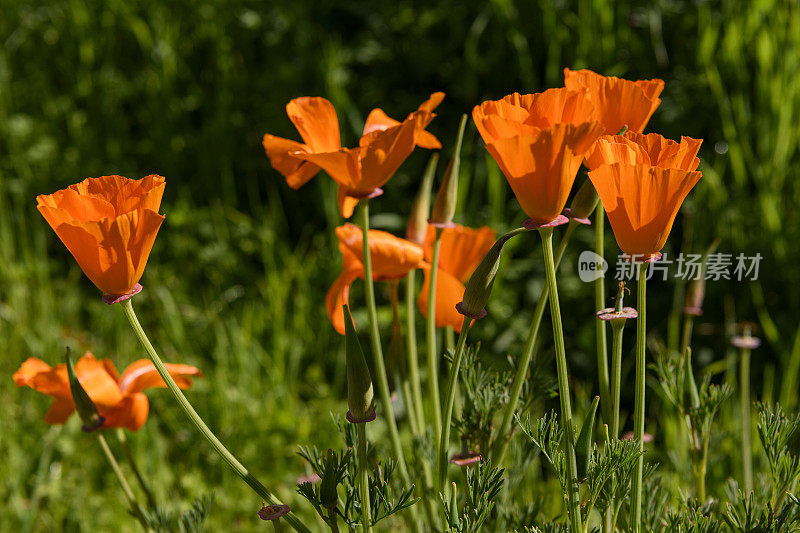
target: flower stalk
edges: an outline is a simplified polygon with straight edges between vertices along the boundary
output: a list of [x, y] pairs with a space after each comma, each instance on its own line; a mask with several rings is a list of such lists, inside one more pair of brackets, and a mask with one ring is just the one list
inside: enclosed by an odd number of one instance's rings
[[115, 474], [119, 482], [130, 508], [132, 513], [140, 523], [145, 531], [148, 532], [151, 530], [143, 510], [139, 504], [137, 499], [126, 479], [107, 442], [104, 437], [100, 432], [96, 432], [96, 437], [112, 470]]
[[[439, 364], [439, 353], [437, 349], [436, 330], [436, 292], [438, 265], [441, 245], [442, 230], [437, 227], [435, 237], [430, 273], [426, 331], [428, 374], [430, 401], [433, 414], [433, 430], [434, 438], [438, 437], [442, 432], [441, 401], [440, 397], [438, 376]], [[434, 447], [438, 447], [438, 443], [434, 442]]]
[[466, 340], [472, 321], [470, 317], [465, 316], [463, 322], [456, 346], [451, 367], [447, 394], [443, 417], [441, 438], [439, 439], [438, 468], [438, 483], [437, 487], [438, 491], [443, 493], [447, 482], [448, 454], [448, 448], [452, 415], [460, 367], [463, 356]]
[[372, 533], [371, 521], [372, 523], [370, 505], [369, 482], [367, 463], [367, 454], [366, 423], [357, 423], [357, 429], [358, 447], [357, 451], [358, 473], [358, 480], [361, 496], [362, 518], [362, 528], [364, 533]]
[[566, 485], [569, 522], [571, 531], [580, 531], [582, 526], [579, 505], [579, 493], [577, 467], [574, 445], [575, 441], [574, 435], [565, 349], [556, 278], [552, 241], [553, 227], [544, 227], [539, 229], [542, 242], [547, 281], [556, 355], [557, 372], [562, 424], [564, 429], [563, 443], [567, 469], [567, 481]]
[[636, 533], [641, 530], [641, 516], [644, 462], [644, 420], [645, 398], [645, 379], [646, 355], [645, 351], [646, 329], [646, 275], [648, 263], [642, 262], [638, 264], [637, 275], [637, 309], [638, 313], [637, 324], [636, 351], [635, 372], [636, 372], [635, 383], [634, 436], [638, 445], [638, 449], [640, 454], [636, 465], [633, 484], [631, 525]]
[[[209, 443], [220, 457], [233, 469], [235, 473], [263, 499], [275, 505], [282, 505], [279, 499], [266, 489], [222, 443], [210, 429], [194, 409], [177, 385], [149, 340], [137, 318], [132, 306], [131, 299], [122, 302], [123, 309], [135, 333], [168, 389], [193, 425]], [[292, 512], [285, 516], [286, 521], [299, 533], [310, 533], [310, 531]]]

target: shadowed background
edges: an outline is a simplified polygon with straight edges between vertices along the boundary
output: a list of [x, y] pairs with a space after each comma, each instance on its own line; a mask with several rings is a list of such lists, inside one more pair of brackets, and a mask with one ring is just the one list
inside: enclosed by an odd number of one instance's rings
[[[339, 224], [333, 181], [323, 175], [294, 192], [269, 165], [260, 143], [264, 132], [299, 139], [283, 108], [291, 97], [324, 95], [337, 107], [344, 144], [355, 144], [368, 111], [376, 106], [401, 119], [437, 89], [448, 94], [429, 130], [444, 142], [443, 159], [447, 159], [460, 116], [484, 99], [562, 85], [562, 67], [587, 68], [632, 79], [658, 77], [666, 81], [662, 104], [646, 129], [677, 139], [681, 134], [703, 139], [701, 180], [684, 207], [666, 250], [700, 253], [719, 237], [719, 252], [763, 256], [759, 282], [709, 282], [704, 315], [696, 323], [695, 358], [703, 372], [732, 373], [727, 339], [741, 319], [756, 322], [764, 344], [754, 358], [754, 395], [796, 404], [800, 347], [798, 321], [800, 160], [800, 11], [792, 1], [650, 2], [573, 1], [339, 2], [170, 1], [166, 2], [0, 0], [0, 393], [0, 502], [0, 524], [13, 531], [75, 531], [136, 530], [124, 509], [115, 479], [76, 420], [51, 430], [42, 422], [50, 399], [13, 386], [11, 375], [29, 355], [59, 363], [66, 348], [112, 358], [120, 369], [143, 355], [120, 309], [107, 307], [36, 210], [34, 198], [93, 175], [120, 174], [135, 179], [154, 172], [167, 177], [163, 225], [135, 302], [141, 319], [166, 361], [194, 363], [206, 373], [188, 394], [208, 423], [257, 476], [305, 515], [310, 509], [294, 497], [294, 478], [306, 472], [295, 452], [297, 444], [335, 445], [337, 432], [329, 417], [332, 404], [344, 414], [344, 343], [328, 324], [323, 296], [341, 268], [332, 228]], [[164, 391], [151, 392], [151, 419], [130, 441], [159, 498], [175, 509], [208, 492], [215, 493], [207, 529], [254, 530], [259, 502], [192, 431]], [[543, 284], [538, 242], [531, 236], [515, 241], [485, 318], [475, 332], [486, 354], [499, 360], [520, 353], [533, 305]], [[505, 231], [523, 220], [518, 205], [470, 123], [463, 152], [458, 221]], [[591, 231], [580, 231], [562, 266], [562, 297], [568, 353], [579, 409], [596, 390], [591, 288], [574, 277], [578, 251], [592, 247]], [[373, 204], [374, 226], [400, 233], [429, 154], [418, 148]], [[655, 346], [675, 339], [683, 288], [656, 281], [650, 285], [650, 322]], [[710, 465], [710, 487], [733, 467], [722, 462]], [[357, 323], [364, 323], [358, 286], [352, 293]], [[607, 256], [617, 256], [616, 245], [607, 231]], [[541, 349], [551, 351], [548, 334]]]

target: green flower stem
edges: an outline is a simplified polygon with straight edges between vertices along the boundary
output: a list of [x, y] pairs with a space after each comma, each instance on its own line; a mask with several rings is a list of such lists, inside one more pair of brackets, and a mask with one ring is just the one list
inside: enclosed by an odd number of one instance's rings
[[[609, 376], [607, 346], [607, 330], [605, 321], [595, 318], [598, 374], [598, 380], [601, 399], [601, 408], [604, 420], [608, 422], [611, 417], [609, 400]], [[602, 204], [598, 203], [596, 208], [595, 227], [595, 252], [599, 257], [604, 258], [604, 236], [605, 214]], [[606, 307], [605, 302], [605, 278], [601, 276], [594, 281], [595, 295], [595, 307], [598, 311]], [[598, 268], [602, 268], [602, 263], [596, 263]]]
[[689, 346], [691, 342], [692, 333], [694, 316], [690, 314], [685, 314], [684, 320], [681, 344], [681, 352], [679, 353], [684, 353]]
[[[418, 425], [418, 419], [414, 402], [413, 403], [411, 388], [408, 375], [401, 366], [402, 354], [390, 352], [395, 358], [395, 364], [393, 365], [395, 384], [397, 390], [401, 391], [406, 412], [411, 428], [413, 435], [420, 435], [421, 429]], [[393, 322], [392, 343], [395, 343], [395, 334], [399, 338], [401, 334], [399, 303], [399, 280], [391, 280], [388, 282], [390, 290], [390, 300], [393, 317]]]
[[124, 476], [107, 442], [104, 437], [100, 432], [96, 432], [96, 436], [105, 456], [117, 478], [130, 507], [131, 511], [143, 527], [145, 531], [151, 531], [146, 518], [130, 486]]
[[638, 316], [637, 320], [635, 386], [634, 432], [634, 436], [638, 444], [640, 454], [635, 470], [631, 512], [631, 523], [636, 533], [641, 530], [641, 517], [644, 459], [644, 422], [645, 400], [645, 380], [646, 358], [645, 348], [646, 330], [646, 273], [648, 264], [643, 262], [638, 265], [637, 276], [637, 306]]
[[131, 450], [124, 430], [121, 428], [117, 428], [117, 436], [129, 465], [140, 487], [144, 493], [150, 508], [155, 510], [158, 506], [153, 495], [143, 477]]
[[742, 443], [742, 476], [745, 493], [750, 493], [753, 489], [752, 457], [751, 436], [751, 430], [750, 381], [750, 349], [744, 348], [741, 351], [740, 371], [739, 375], [740, 379], [740, 399]]
[[[511, 437], [510, 429], [513, 419], [529, 369], [537, 339], [539, 329], [549, 297], [549, 289], [546, 284], [539, 297], [532, 319], [522, 357], [517, 366], [511, 388], [509, 401], [506, 406], [502, 421], [495, 438], [492, 451], [492, 458], [495, 465], [501, 465], [507, 452]], [[558, 268], [569, 240], [579, 223], [571, 220], [557, 248], [555, 259], [555, 268]]]
[[619, 435], [619, 417], [620, 407], [621, 373], [622, 346], [624, 326], [622, 323], [616, 324], [615, 322], [612, 326], [612, 363], [611, 386], [613, 396], [611, 398], [611, 425], [610, 429], [612, 438], [616, 439]]
[[561, 407], [561, 419], [565, 434], [563, 439], [567, 470], [568, 513], [570, 525], [570, 530], [576, 532], [581, 530], [581, 518], [579, 506], [579, 493], [577, 467], [574, 445], [575, 440], [572, 416], [565, 349], [553, 254], [552, 240], [553, 228], [540, 228], [539, 232], [542, 239], [543, 251], [549, 295], [550, 306], [556, 355], [559, 395]]
[[708, 444], [710, 439], [708, 435], [703, 436], [702, 454], [697, 469], [697, 497], [701, 504], [704, 504], [706, 500], [706, 476], [707, 470]]
[[[234, 471], [246, 483], [264, 500], [276, 505], [282, 505], [281, 501], [267, 490], [227, 449], [208, 427], [189, 402], [177, 385], [147, 337], [132, 307], [131, 298], [121, 304], [133, 329], [159, 374], [166, 384], [168, 389], [191, 422], [220, 456]], [[298, 533], [310, 533], [309, 529], [291, 512], [283, 517]]]
[[417, 426], [421, 431], [426, 427], [419, 372], [419, 366], [417, 345], [415, 300], [416, 298], [416, 270], [412, 270], [407, 274], [406, 291], [407, 353], [408, 359], [408, 372], [411, 386], [411, 390], [417, 419]]
[[[428, 362], [428, 372], [430, 395], [430, 401], [433, 414], [433, 430], [434, 438], [438, 438], [442, 432], [441, 405], [438, 380], [439, 358], [436, 342], [436, 325], [435, 321], [436, 311], [436, 291], [438, 266], [441, 243], [442, 230], [436, 227], [436, 233], [429, 277], [429, 289], [427, 315], [427, 327], [426, 334]], [[434, 442], [434, 448], [438, 447], [438, 443]]]
[[458, 376], [468, 333], [471, 326], [472, 319], [465, 316], [462, 325], [455, 350], [451, 367], [447, 394], [443, 417], [441, 438], [439, 440], [439, 446], [438, 483], [437, 490], [444, 494], [444, 489], [447, 482], [448, 458], [448, 447], [450, 435], [450, 431], [455, 395], [457, 387]]
[[[390, 397], [389, 385], [381, 345], [377, 314], [368, 235], [369, 231], [369, 200], [364, 199], [362, 203], [361, 216], [361, 224], [363, 235], [363, 259], [365, 278], [365, 289], [367, 310], [368, 314], [374, 367], [383, 410], [385, 416], [394, 453], [398, 462], [398, 469], [405, 485], [409, 485], [410, 481], [403, 450]], [[411, 509], [412, 514], [416, 515], [413, 505]]]
[[356, 424], [357, 428], [358, 446], [357, 454], [358, 468], [358, 480], [360, 492], [362, 509], [362, 523], [363, 533], [372, 533], [370, 504], [369, 483], [366, 447], [367, 442], [366, 435], [366, 423]]

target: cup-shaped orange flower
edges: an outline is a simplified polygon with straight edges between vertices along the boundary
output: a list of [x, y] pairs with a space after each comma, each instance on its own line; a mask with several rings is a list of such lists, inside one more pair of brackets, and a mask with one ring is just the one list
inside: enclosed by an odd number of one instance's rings
[[702, 141], [684, 136], [678, 144], [657, 134], [644, 135], [627, 131], [623, 136], [603, 136], [588, 156], [587, 163], [592, 169], [589, 176], [606, 211], [620, 249], [628, 255], [639, 260], [649, 260], [657, 258], [669, 235], [676, 215], [685, 198], [701, 177], [701, 173], [696, 170], [699, 164], [697, 153]]
[[[104, 419], [103, 428], [123, 427], [136, 432], [144, 425], [149, 413], [149, 402], [143, 391], [149, 388], [165, 388], [165, 384], [150, 361], [143, 359], [133, 362], [120, 376], [110, 359], [97, 360], [91, 353], [86, 353], [75, 365], [76, 374], [81, 385], [97, 408], [98, 412]], [[70, 389], [66, 365], [62, 363], [52, 367], [40, 359], [32, 357], [25, 361], [13, 376], [16, 386], [27, 386], [54, 398], [53, 404], [44, 418], [47, 424], [64, 424], [76, 409]], [[201, 371], [193, 366], [181, 364], [166, 364], [167, 369], [180, 388], [186, 389], [191, 386], [193, 377], [202, 377]]]
[[[419, 124], [421, 129], [418, 132], [416, 142], [417, 146], [427, 149], [441, 149], [442, 145], [434, 135], [424, 129], [436, 115], [432, 111], [439, 106], [445, 97], [445, 93], [441, 92], [436, 92], [431, 94], [430, 98], [421, 104], [417, 111], [427, 112], [426, 119]], [[387, 116], [385, 112], [380, 108], [376, 108], [371, 111], [366, 120], [362, 135], [367, 135], [375, 131], [382, 131], [386, 129], [400, 125], [400, 122]]]
[[595, 112], [594, 117], [602, 123], [607, 134], [616, 134], [624, 125], [632, 131], [641, 133], [661, 101], [659, 97], [664, 87], [664, 81], [659, 79], [633, 81], [615, 77], [606, 77], [589, 70], [572, 70], [564, 68], [565, 87], [574, 90], [588, 90]]
[[[465, 284], [485, 255], [493, 245], [496, 237], [495, 231], [488, 227], [472, 228], [460, 225], [455, 225], [442, 229], [436, 288], [436, 309], [435, 322], [437, 327], [451, 326], [455, 332], [460, 333], [464, 318], [456, 309], [456, 305], [461, 301], [464, 295]], [[424, 247], [424, 258], [426, 262], [422, 266], [425, 276], [423, 286], [417, 301], [417, 305], [421, 313], [427, 318], [427, 311], [430, 286], [430, 262], [432, 258], [435, 239], [435, 228], [429, 227]]]
[[[326, 305], [329, 317], [337, 332], [344, 335], [345, 331], [344, 316], [342, 311], [343, 305], [349, 305], [349, 291], [352, 284], [358, 278], [364, 279], [365, 274], [362, 260], [363, 234], [360, 227], [347, 223], [335, 229], [339, 244], [339, 249], [343, 258], [343, 270], [326, 295]], [[399, 279], [407, 275], [410, 270], [421, 268], [423, 261], [423, 250], [419, 245], [380, 230], [369, 230], [369, 245], [373, 280], [380, 281]]]
[[512, 94], [498, 101], [486, 101], [473, 109], [473, 119], [488, 149], [505, 176], [522, 208], [534, 224], [542, 225], [554, 222], [563, 210], [585, 153], [603, 132], [602, 124], [592, 118], [594, 109], [585, 90], [572, 90], [565, 88], [554, 88], [541, 93], [526, 95]]
[[150, 175], [138, 180], [133, 180], [119, 176], [105, 176], [97, 178], [90, 178], [49, 195], [37, 196], [38, 209], [74, 257], [85, 274], [108, 298], [133, 294], [142, 288], [137, 285], [142, 275], [159, 229], [164, 219], [158, 212], [165, 186], [165, 178], [155, 175]]

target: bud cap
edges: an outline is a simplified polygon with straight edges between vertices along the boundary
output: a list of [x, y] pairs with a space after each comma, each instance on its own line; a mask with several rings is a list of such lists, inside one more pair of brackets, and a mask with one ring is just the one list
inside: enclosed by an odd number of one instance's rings
[[455, 213], [457, 201], [458, 181], [460, 169], [460, 163], [461, 147], [468, 116], [464, 114], [461, 119], [458, 135], [453, 155], [448, 166], [442, 183], [437, 193], [431, 216], [429, 222], [439, 227], [447, 227], [452, 225], [453, 218]]
[[355, 423], [367, 421], [371, 416], [374, 420], [374, 398], [373, 387], [368, 367], [347, 305], [343, 305], [345, 324], [347, 381], [348, 385], [348, 405], [349, 409], [348, 420]]

